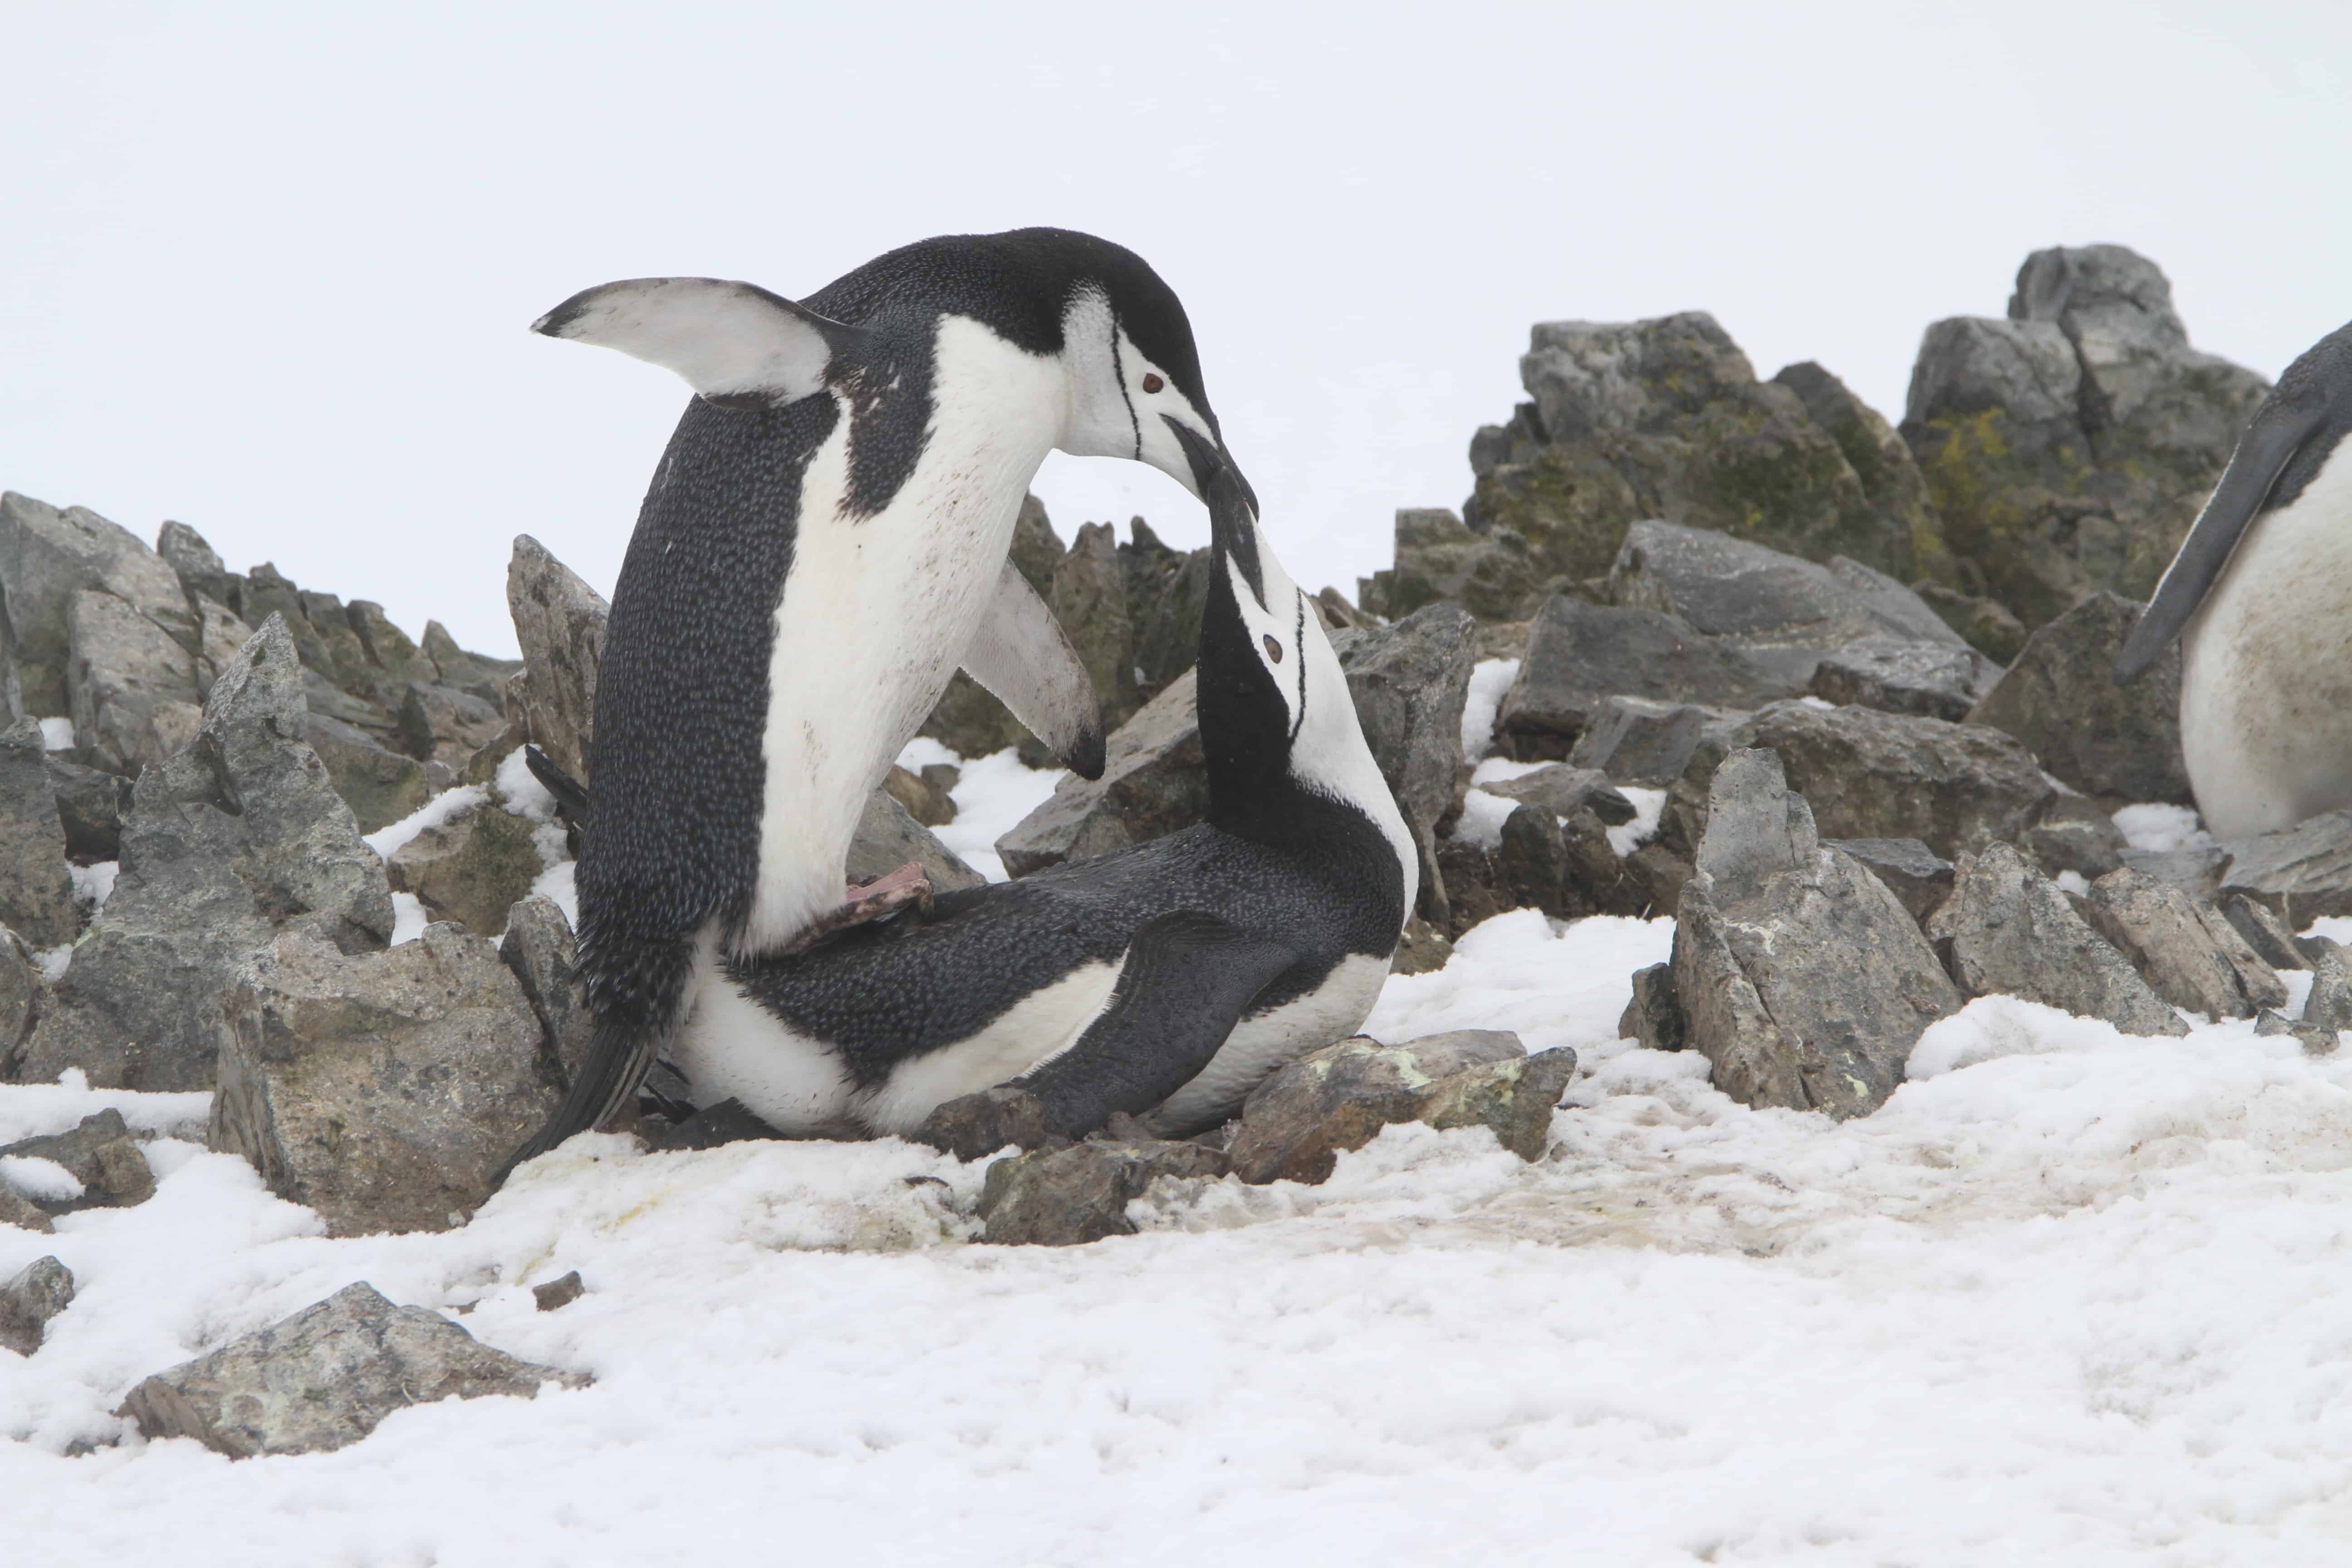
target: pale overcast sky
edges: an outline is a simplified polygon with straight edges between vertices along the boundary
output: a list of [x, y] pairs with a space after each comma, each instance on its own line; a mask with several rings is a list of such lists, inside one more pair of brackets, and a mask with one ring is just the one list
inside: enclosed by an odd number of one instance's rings
[[[1097, 231], [1145, 254], [1184, 298], [1199, 334], [1209, 390], [1295, 576], [1342, 584], [1387, 562], [1394, 508], [1461, 502], [1474, 427], [1508, 414], [1529, 322], [1713, 310], [1763, 373], [1813, 357], [1897, 419], [1914, 350], [1933, 318], [2000, 311], [2022, 255], [2050, 243], [2125, 242], [2166, 268], [2196, 343], [2270, 374], [2352, 313], [2352, 234], [2344, 197], [2352, 5], [2032, 4], [1378, 5], [72, 5], [0, 0], [8, 77], [0, 143], [0, 487], [94, 508], [149, 539], [165, 517], [199, 527], [236, 569], [267, 559], [306, 586], [382, 601], [412, 633], [436, 616], [473, 647], [510, 652], [502, 583], [511, 536], [527, 531], [607, 591], [684, 388], [656, 369], [531, 337], [526, 323], [578, 288], [627, 275], [708, 273], [803, 296], [874, 253], [929, 234], [1051, 224]], [[1040, 484], [1059, 531], [1139, 510], [1174, 542], [1206, 538], [1196, 503], [1136, 465], [1054, 459]]]

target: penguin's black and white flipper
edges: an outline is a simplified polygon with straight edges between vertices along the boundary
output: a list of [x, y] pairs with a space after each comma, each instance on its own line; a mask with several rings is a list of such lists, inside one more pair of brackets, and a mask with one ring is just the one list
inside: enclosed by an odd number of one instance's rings
[[2183, 631], [2223, 571], [2250, 526], [2265, 507], [2284, 471], [2324, 424], [2327, 410], [2273, 395], [2259, 411], [2234, 450], [2224, 474], [2158, 584], [2149, 606], [2135, 625], [2116, 661], [2113, 677], [2119, 686], [2136, 681]]
[[1040, 1131], [1079, 1138], [1099, 1128], [1115, 1113], [1139, 1114], [1162, 1102], [1210, 1063], [1260, 992], [1298, 960], [1293, 950], [1206, 912], [1183, 910], [1155, 917], [1135, 930], [1108, 1003], [1069, 1049], [1001, 1088], [946, 1102], [931, 1114], [917, 1138], [970, 1160], [1013, 1142], [1033, 1141]]
[[1058, 621], [1023, 574], [1008, 560], [1002, 571], [993, 598], [961, 662], [965, 673], [996, 698], [1075, 773], [1088, 781], [1100, 778], [1105, 763], [1106, 742], [1097, 689]]
[[581, 291], [533, 323], [534, 332], [614, 350], [673, 371], [711, 404], [740, 408], [785, 405], [814, 395], [862, 356], [864, 330], [829, 319], [751, 283], [697, 278], [617, 280]]

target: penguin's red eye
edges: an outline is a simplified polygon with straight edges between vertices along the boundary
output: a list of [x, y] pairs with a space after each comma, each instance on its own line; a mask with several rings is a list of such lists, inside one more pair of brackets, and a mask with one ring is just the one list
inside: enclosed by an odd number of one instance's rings
[[1155, 374], [1146, 374], [1142, 379], [1141, 384], [1142, 390], [1148, 394], [1155, 394], [1162, 390], [1165, 384], [1160, 376]]
[[1284, 656], [1282, 647], [1276, 638], [1267, 634], [1263, 639], [1268, 657], [1276, 663], [1281, 662]]

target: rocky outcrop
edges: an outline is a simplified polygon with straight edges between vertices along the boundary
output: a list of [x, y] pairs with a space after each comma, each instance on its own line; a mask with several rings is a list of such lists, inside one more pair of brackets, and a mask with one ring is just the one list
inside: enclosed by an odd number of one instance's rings
[[149, 1440], [185, 1436], [231, 1458], [331, 1451], [360, 1441], [394, 1411], [446, 1399], [504, 1395], [532, 1398], [543, 1385], [579, 1389], [592, 1381], [585, 1375], [527, 1363], [479, 1343], [459, 1325], [422, 1307], [396, 1306], [363, 1281], [292, 1316], [194, 1360], [146, 1378], [134, 1387], [120, 1410]]
[[0, 730], [0, 921], [34, 947], [47, 948], [73, 941], [81, 926], [67, 867], [67, 839], [39, 726], [28, 719]]
[[2110, 1023], [2126, 1035], [2179, 1036], [2189, 1027], [2116, 950], [2092, 930], [2056, 886], [2011, 844], [1997, 843], [1958, 858], [1954, 891], [1927, 925], [1954, 979], [1967, 996], [2007, 994]]
[[335, 790], [351, 807], [362, 833], [373, 833], [415, 812], [429, 799], [425, 763], [414, 757], [387, 749], [371, 732], [329, 715], [312, 712], [306, 722], [305, 738], [321, 762]]
[[533, 894], [514, 904], [508, 912], [506, 928], [499, 955], [515, 975], [541, 1026], [541, 1059], [552, 1064], [560, 1087], [567, 1089], [586, 1063], [593, 1026], [579, 971], [575, 937], [561, 908], [545, 896]]
[[1823, 656], [1810, 679], [1809, 693], [1830, 702], [1959, 721], [1966, 719], [1992, 687], [2000, 668], [1973, 648], [1875, 635], [1856, 640]]
[[1558, 595], [1546, 603], [1535, 624], [1525, 659], [1498, 711], [1496, 735], [1504, 748], [1521, 760], [1566, 757], [1604, 700], [1631, 697], [1654, 702], [1748, 709], [1792, 692], [1788, 683], [1761, 669], [1737, 650], [1724, 647], [1676, 616], [1652, 609], [1603, 606]]
[[421, 832], [393, 853], [385, 867], [392, 889], [415, 894], [434, 920], [456, 921], [476, 935], [494, 938], [506, 929], [509, 908], [527, 894], [543, 868], [532, 821], [508, 810], [498, 800], [488, 798]]
[[[71, 618], [77, 595], [89, 591], [114, 597], [131, 617], [146, 622], [190, 655], [195, 627], [178, 577], [129, 531], [82, 507], [59, 510], [24, 495], [0, 492], [0, 660], [14, 670], [8, 718], [63, 715], [70, 710], [68, 679], [72, 655]], [[191, 668], [184, 661], [182, 672], [192, 679]]]
[[2253, 1016], [2264, 1009], [2284, 1006], [2288, 994], [2274, 970], [2257, 954], [2217, 908], [2194, 899], [2179, 888], [2130, 868], [2120, 868], [2094, 883], [2088, 901], [2092, 925], [2128, 959], [2150, 986], [2167, 1004], [2216, 1019]]
[[1718, 756], [1728, 746], [1730, 735], [1749, 717], [1748, 712], [1612, 695], [1593, 704], [1567, 758], [1571, 766], [1599, 771], [1616, 782], [1652, 787], [1669, 786], [1682, 774], [1702, 744], [1713, 744]]
[[1442, 873], [1436, 865], [1435, 824], [1451, 809], [1461, 750], [1463, 714], [1475, 654], [1475, 626], [1469, 615], [1454, 605], [1433, 605], [1388, 627], [1333, 633], [1331, 641], [1347, 676], [1350, 694], [1365, 739], [1421, 851], [1420, 913], [1443, 925], [1450, 913]]
[[2119, 805], [2142, 802], [2192, 803], [2179, 735], [2180, 655], [2175, 645], [2135, 685], [2117, 686], [2112, 675], [2116, 655], [2145, 606], [2101, 590], [2035, 631], [2008, 671], [1968, 716], [1969, 721], [1998, 729], [2025, 742], [2047, 771], [2078, 791]]
[[562, 563], [535, 539], [526, 533], [516, 538], [508, 573], [507, 595], [526, 668], [522, 718], [528, 739], [573, 778], [588, 784], [593, 740], [593, 703], [611, 608], [603, 596]]

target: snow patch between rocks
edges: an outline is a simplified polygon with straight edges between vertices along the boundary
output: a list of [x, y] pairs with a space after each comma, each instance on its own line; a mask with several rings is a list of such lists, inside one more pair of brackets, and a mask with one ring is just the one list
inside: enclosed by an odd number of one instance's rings
[[1464, 762], [1475, 764], [1486, 758], [1493, 744], [1495, 728], [1500, 706], [1521, 668], [1520, 659], [1490, 659], [1474, 663], [1460, 731]]

